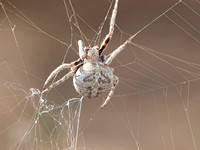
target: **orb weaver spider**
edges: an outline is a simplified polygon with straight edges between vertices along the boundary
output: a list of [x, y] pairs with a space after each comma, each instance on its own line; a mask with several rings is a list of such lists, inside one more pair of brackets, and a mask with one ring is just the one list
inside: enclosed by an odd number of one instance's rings
[[[49, 76], [45, 82], [43, 88], [42, 94], [43, 92], [43, 94], [67, 80], [69, 77], [73, 77], [73, 84], [77, 92], [81, 95], [85, 97], [91, 98], [95, 98], [99, 96], [99, 95], [108, 91], [109, 91], [107, 98], [106, 98], [101, 106], [101, 108], [103, 108], [111, 98], [117, 85], [119, 82], [119, 80], [117, 76], [113, 74], [114, 69], [110, 67], [109, 66], [114, 58], [123, 50], [128, 43], [129, 43], [130, 39], [126, 41], [110, 54], [110, 55], [107, 59], [102, 53], [106, 48], [109, 42], [112, 37], [114, 30], [115, 23], [117, 12], [118, 4], [118, 0], [116, 0], [114, 6], [110, 22], [109, 33], [108, 33], [100, 46], [101, 47], [96, 46], [92, 47], [85, 47], [83, 41], [81, 40], [78, 41], [79, 53], [79, 59], [73, 62], [69, 63], [70, 64], [65, 63], [56, 68]], [[61, 71], [70, 68], [72, 70], [63, 77], [57, 81], [51, 84], [47, 87], [47, 85], [50, 81], [53, 78]]]

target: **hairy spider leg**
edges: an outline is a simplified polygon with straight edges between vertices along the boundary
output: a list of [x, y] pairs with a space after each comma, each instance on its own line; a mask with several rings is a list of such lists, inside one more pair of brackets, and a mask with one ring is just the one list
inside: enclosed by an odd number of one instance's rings
[[78, 41], [79, 52], [79, 56], [82, 61], [86, 58], [88, 51], [88, 49], [84, 47], [83, 41], [81, 40]]
[[[54, 87], [60, 84], [61, 83], [63, 82], [59, 82], [60, 80], [64, 82], [63, 79], [67, 80], [71, 75], [72, 73], [70, 72], [76, 72], [78, 64], [79, 66], [81, 62], [82, 64], [82, 60], [81, 59], [77, 59], [79, 60], [73, 62], [69, 64], [65, 64], [67, 63], [61, 65], [58, 67], [53, 71], [52, 72], [47, 79], [44, 84], [42, 93], [44, 93], [50, 90], [51, 89], [53, 88], [50, 86], [54, 85], [52, 86]], [[61, 71], [65, 69], [69, 69], [67, 68], [71, 68], [71, 71], [61, 79], [56, 82], [52, 84], [47, 88], [45, 88], [52, 78], [53, 78]]]
[[105, 62], [105, 65], [110, 65], [110, 64], [115, 57], [121, 52], [130, 41], [130, 39], [129, 39], [126, 41], [115, 50], [113, 51]]
[[108, 102], [110, 100], [114, 93], [115, 89], [119, 82], [119, 79], [116, 75], [115, 78], [115, 82], [114, 82], [112, 87], [109, 93], [109, 94], [106, 99], [103, 103], [100, 108], [102, 109]]
[[42, 91], [42, 95], [43, 94], [47, 92], [53, 88], [57, 86], [65, 81], [70, 77], [72, 77], [75, 73], [75, 71], [71, 70], [73, 71], [71, 71], [59, 80], [51, 84], [49, 87]]
[[111, 18], [110, 23], [109, 32], [106, 36], [102, 43], [101, 44], [99, 51], [99, 56], [100, 56], [104, 49], [105, 49], [109, 42], [112, 37], [114, 31], [114, 27], [117, 13], [118, 1], [118, 0], [115, 1], [114, 9], [113, 9]]
[[49, 76], [45, 82], [43, 86], [43, 89], [45, 89], [45, 88], [52, 78], [56, 76], [56, 74], [63, 70], [71, 67], [71, 65], [69, 64], [63, 64], [61, 65], [54, 70], [52, 72]]

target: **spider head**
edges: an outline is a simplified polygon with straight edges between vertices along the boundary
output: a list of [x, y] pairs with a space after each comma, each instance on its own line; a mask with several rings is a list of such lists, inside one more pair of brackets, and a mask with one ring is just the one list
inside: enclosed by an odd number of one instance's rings
[[100, 61], [99, 60], [99, 47], [97, 46], [95, 46], [91, 48], [87, 48], [88, 52], [87, 50], [87, 58], [86, 56], [87, 61], [92, 63]]

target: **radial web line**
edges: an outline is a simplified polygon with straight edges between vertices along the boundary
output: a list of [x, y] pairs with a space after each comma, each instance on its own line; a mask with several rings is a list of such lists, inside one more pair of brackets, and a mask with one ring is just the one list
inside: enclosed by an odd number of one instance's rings
[[28, 83], [30, 89], [31, 85], [30, 80], [27, 73], [27, 69], [26, 69], [24, 61], [22, 56], [18, 42], [15, 34], [15, 30], [14, 32], [16, 26], [14, 25], [13, 27], [12, 24], [4, 7], [2, 3], [0, 3], [0, 4], [5, 15], [8, 21], [10, 28], [11, 29], [14, 40], [17, 47], [18, 53], [20, 57], [21, 62], [23, 66], [23, 68], [25, 71], [26, 76]]
[[[109, 103], [104, 109], [100, 109], [101, 104], [105, 99], [108, 93], [91, 100], [78, 94], [73, 87], [73, 77], [44, 96], [40, 90], [48, 73], [60, 62], [60, 64], [69, 63], [79, 58], [78, 40], [82, 40], [85, 47], [92, 47], [100, 43], [109, 29], [106, 23], [110, 21], [115, 0], [106, 0], [94, 5], [92, 1], [77, 2], [72, 0], [50, 1], [30, 1], [22, 2], [6, 0], [0, 3], [2, 15], [0, 18], [0, 99], [0, 118], [2, 122], [0, 126], [0, 149], [11, 150], [75, 150], [82, 149], [86, 150], [107, 149], [133, 149], [140, 150], [151, 149], [158, 150], [162, 149], [185, 150], [190, 149], [198, 150], [199, 146], [197, 129], [200, 123], [198, 119], [199, 107], [200, 64], [198, 58], [199, 39], [200, 31], [198, 27], [199, 17], [197, 1], [186, 2], [181, 0], [175, 0], [171, 2], [163, 2], [168, 5], [163, 6], [156, 2], [151, 2], [142, 4], [138, 1], [129, 2], [136, 5], [127, 6], [128, 2], [120, 1], [113, 37], [105, 53], [107, 59], [112, 55], [114, 50], [125, 43], [125, 48], [113, 61], [109, 67], [113, 68], [115, 74], [120, 80], [115, 92]], [[68, 69], [55, 76], [52, 83], [62, 75], [68, 73]], [[148, 9], [141, 12], [136, 9], [130, 10], [135, 7], [142, 8], [148, 4]], [[144, 22], [153, 16], [151, 20], [141, 26]], [[95, 16], [98, 21], [91, 20]], [[102, 15], [103, 19], [98, 19]]]

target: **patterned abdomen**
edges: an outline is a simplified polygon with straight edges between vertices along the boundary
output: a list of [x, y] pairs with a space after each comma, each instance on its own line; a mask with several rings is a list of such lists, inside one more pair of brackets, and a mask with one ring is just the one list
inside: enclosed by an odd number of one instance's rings
[[113, 85], [114, 76], [113, 73], [112, 69], [110, 67], [106, 66], [105, 67], [103, 63], [87, 63], [85, 64], [79, 68], [73, 78], [73, 83], [76, 90], [80, 95], [90, 98], [94, 98], [99, 96], [101, 94], [110, 90]]

